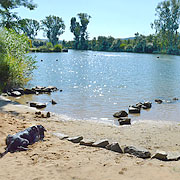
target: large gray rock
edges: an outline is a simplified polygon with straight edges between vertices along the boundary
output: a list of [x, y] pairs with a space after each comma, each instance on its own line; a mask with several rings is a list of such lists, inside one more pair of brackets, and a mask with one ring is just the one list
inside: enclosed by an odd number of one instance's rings
[[62, 52], [68, 52], [68, 49], [62, 49]]
[[142, 102], [138, 102], [135, 107], [140, 108], [142, 107], [143, 103]]
[[130, 106], [128, 109], [129, 113], [133, 113], [132, 114], [136, 113], [140, 113], [141, 109], [141, 108], [133, 106]]
[[45, 88], [44, 91], [47, 92], [53, 92], [58, 90], [57, 87], [53, 86], [49, 86]]
[[113, 143], [106, 146], [106, 149], [116, 152], [120, 153], [124, 153], [123, 152], [121, 148], [117, 142], [113, 142]]
[[122, 110], [123, 111], [121, 111], [114, 113], [114, 115], [113, 116], [117, 118], [123, 117], [127, 117], [128, 115], [128, 113], [127, 112]]
[[37, 103], [36, 106], [36, 108], [41, 109], [46, 107], [46, 104], [44, 103]]
[[58, 90], [57, 87], [53, 86], [50, 86], [46, 87], [54, 91]]
[[97, 141], [91, 145], [94, 147], [98, 147], [105, 148], [109, 143], [107, 139], [103, 140]]
[[165, 161], [167, 160], [167, 156], [168, 154], [164, 151], [163, 151], [157, 150], [159, 151], [155, 151], [157, 152], [151, 157], [154, 158]]
[[142, 107], [144, 108], [142, 109], [150, 109], [152, 107], [152, 103], [150, 102], [144, 102]]
[[19, 91], [12, 91], [11, 94], [11, 96], [18, 97], [22, 95]]
[[39, 109], [45, 108], [46, 106], [46, 104], [44, 103], [34, 102], [30, 102], [30, 107], [35, 107]]
[[159, 150], [151, 157], [154, 158], [164, 161], [176, 161], [180, 160], [180, 152], [177, 152], [173, 151], [175, 152], [171, 152], [159, 151]]
[[180, 152], [168, 152], [167, 159], [167, 161], [176, 161], [180, 160]]
[[22, 88], [13, 88], [13, 91], [19, 91], [21, 94], [22, 96], [24, 93], [24, 89]]
[[82, 136], [79, 136], [75, 137], [67, 138], [67, 140], [72, 142], [75, 143], [80, 143], [80, 141], [84, 138]]
[[80, 141], [80, 145], [89, 146], [93, 146], [91, 145], [95, 142], [93, 140], [85, 139], [84, 139]]
[[30, 103], [30, 107], [36, 107], [36, 106], [38, 102], [30, 102], [29, 105]]
[[25, 88], [24, 90], [24, 94], [36, 94], [36, 91], [32, 89]]
[[39, 93], [42, 93], [44, 88], [46, 87], [37, 86], [34, 88], [31, 89]]
[[159, 99], [155, 99], [156, 104], [157, 103], [160, 104], [164, 101], [160, 99]]
[[36, 86], [36, 87], [31, 89], [34, 91], [40, 93], [49, 93], [59, 90], [54, 86], [50, 86], [46, 87]]
[[118, 119], [120, 125], [130, 125], [131, 123], [131, 118], [126, 117], [122, 117]]
[[62, 140], [65, 139], [66, 139], [70, 136], [60, 133], [56, 132], [57, 133], [52, 133], [52, 134]]
[[143, 148], [131, 146], [128, 146], [124, 148], [124, 153], [126, 153], [136, 156], [136, 157], [145, 159], [146, 158], [150, 158], [151, 157], [151, 153], [147, 150]]

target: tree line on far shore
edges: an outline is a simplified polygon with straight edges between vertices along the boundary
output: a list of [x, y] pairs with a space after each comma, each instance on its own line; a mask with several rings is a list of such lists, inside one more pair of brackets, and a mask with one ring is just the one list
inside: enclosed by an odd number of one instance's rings
[[[90, 21], [91, 16], [85, 13], [81, 13], [77, 14], [78, 20], [76, 17], [72, 17], [70, 21], [70, 30], [74, 36], [74, 40], [68, 42], [64, 40], [61, 43], [63, 47], [81, 50], [111, 51], [118, 52], [127, 52], [150, 53], [159, 53], [176, 54], [180, 54], [180, 35], [178, 32], [180, 20], [180, 0], [164, 0], [158, 4], [155, 10], [157, 19], [156, 18], [152, 24], [151, 22], [151, 28], [155, 29], [155, 34], [145, 36], [137, 32], [133, 38], [121, 39], [120, 38], [116, 39], [112, 37], [99, 36], [90, 40], [89, 40], [87, 28]], [[47, 16], [39, 22], [37, 20], [29, 19], [22, 19], [10, 10], [20, 6], [24, 6], [32, 10], [37, 6], [31, 2], [33, 1], [24, 0], [18, 1], [6, 0], [2, 0], [0, 3], [1, 7], [0, 12], [2, 19], [0, 23], [1, 27], [5, 27], [8, 29], [14, 29], [18, 33], [23, 33], [27, 35], [32, 41], [32, 46], [37, 47], [41, 46], [41, 49], [51, 48], [59, 43], [59, 37], [64, 33], [65, 29], [65, 25], [63, 19], [60, 17], [52, 15]], [[45, 43], [41, 41], [35, 39], [39, 30], [43, 30], [45, 34], [49, 41], [49, 43]], [[56, 48], [62, 49], [62, 46]]]

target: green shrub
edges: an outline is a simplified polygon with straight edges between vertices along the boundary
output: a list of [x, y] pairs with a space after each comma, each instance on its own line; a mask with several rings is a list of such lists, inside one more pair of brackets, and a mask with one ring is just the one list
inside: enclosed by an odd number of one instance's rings
[[38, 49], [39, 52], [51, 52], [51, 49], [49, 48], [45, 45], [44, 46], [40, 46]]
[[32, 71], [36, 68], [35, 64], [35, 60], [31, 57], [27, 55], [27, 51], [29, 47], [28, 42], [28, 38], [24, 35], [20, 35], [16, 33], [12, 30], [1, 29], [0, 32], [0, 83], [1, 81], [0, 87], [0, 91], [4, 91], [13, 87], [23, 86], [30, 80], [32, 76], [31, 75]]
[[50, 49], [51, 48], [53, 48], [53, 44], [51, 42], [47, 42], [46, 45], [46, 47]]
[[53, 51], [58, 52], [62, 52], [62, 45], [61, 44], [57, 44], [56, 46], [55, 44]]
[[125, 51], [128, 52], [133, 52], [133, 46], [130, 44], [129, 44], [125, 47]]

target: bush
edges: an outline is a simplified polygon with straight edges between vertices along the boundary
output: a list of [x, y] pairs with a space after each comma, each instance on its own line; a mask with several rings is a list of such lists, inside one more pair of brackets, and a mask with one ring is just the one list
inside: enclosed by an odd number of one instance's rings
[[46, 45], [46, 46], [48, 49], [53, 48], [53, 44], [51, 42], [47, 42]]
[[62, 45], [58, 44], [56, 46], [55, 44], [53, 51], [58, 52], [62, 52]]
[[51, 52], [52, 50], [45, 45], [46, 46], [41, 46], [38, 48], [38, 52]]
[[32, 76], [31, 75], [32, 72], [35, 68], [35, 61], [32, 57], [28, 56], [27, 55], [27, 51], [29, 47], [28, 42], [28, 38], [24, 35], [20, 35], [16, 33], [12, 30], [1, 29], [0, 32], [0, 80], [1, 84], [0, 87], [0, 91], [4, 91], [13, 87], [16, 87], [23, 86], [30, 80]]
[[128, 52], [133, 52], [133, 46], [130, 44], [129, 44], [125, 47], [125, 51]]
[[145, 52], [148, 53], [152, 53], [154, 50], [153, 43], [148, 43], [145, 48]]

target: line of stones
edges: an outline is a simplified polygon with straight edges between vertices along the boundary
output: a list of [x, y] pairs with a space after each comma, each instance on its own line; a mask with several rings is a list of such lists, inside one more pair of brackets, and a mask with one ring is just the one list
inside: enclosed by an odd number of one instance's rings
[[56, 132], [58, 133], [52, 133], [53, 135], [57, 137], [61, 140], [67, 139], [69, 141], [73, 143], [78, 143], [81, 145], [94, 147], [103, 148], [119, 153], [129, 153], [127, 154], [133, 155], [139, 158], [147, 159], [149, 158], [153, 158], [164, 161], [176, 161], [180, 160], [180, 153], [178, 152], [171, 152], [159, 151], [159, 150], [153, 155], [146, 149], [140, 147], [130, 146], [125, 146], [124, 148], [120, 147], [119, 143], [117, 142], [109, 143], [109, 141], [107, 139], [101, 140], [95, 142], [91, 140], [86, 139], [86, 140], [81, 136], [74, 137], [70, 137], [67, 135], [60, 133]]

